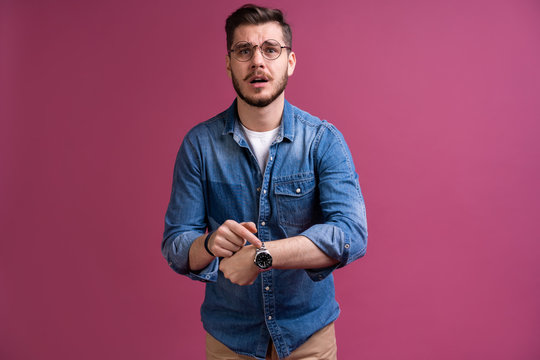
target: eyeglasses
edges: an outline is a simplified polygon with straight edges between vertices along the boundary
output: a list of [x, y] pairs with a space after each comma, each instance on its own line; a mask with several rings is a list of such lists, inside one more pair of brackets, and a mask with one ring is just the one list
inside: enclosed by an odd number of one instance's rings
[[229, 50], [229, 56], [232, 52], [233, 57], [237, 60], [243, 62], [251, 60], [255, 52], [255, 48], [258, 47], [261, 52], [262, 56], [266, 59], [270, 60], [274, 60], [278, 58], [281, 54], [283, 47], [289, 50], [292, 48], [287, 46], [282, 46], [278, 41], [270, 39], [265, 41], [260, 45], [254, 45], [249, 42], [241, 41], [235, 44], [232, 49]]

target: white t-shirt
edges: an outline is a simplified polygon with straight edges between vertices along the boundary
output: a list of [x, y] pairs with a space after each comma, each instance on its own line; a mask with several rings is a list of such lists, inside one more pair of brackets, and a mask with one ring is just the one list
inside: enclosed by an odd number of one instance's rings
[[268, 159], [269, 153], [269, 149], [271, 145], [276, 138], [278, 134], [280, 127], [278, 127], [272, 130], [263, 132], [258, 132], [247, 129], [243, 124], [242, 127], [245, 133], [250, 146], [257, 160], [262, 173], [264, 173]]

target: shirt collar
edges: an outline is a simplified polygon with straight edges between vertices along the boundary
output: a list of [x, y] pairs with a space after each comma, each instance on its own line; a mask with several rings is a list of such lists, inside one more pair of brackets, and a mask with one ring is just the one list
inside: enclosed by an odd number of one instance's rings
[[[281, 125], [280, 126], [280, 131], [276, 141], [280, 142], [285, 138], [293, 142], [295, 136], [294, 119], [294, 112], [293, 107], [286, 99], [284, 102], [284, 108]], [[229, 134], [233, 134], [240, 132], [241, 134], [241, 130], [239, 118], [237, 110], [237, 99], [235, 99], [230, 107], [226, 110], [225, 115], [225, 127], [222, 135]]]

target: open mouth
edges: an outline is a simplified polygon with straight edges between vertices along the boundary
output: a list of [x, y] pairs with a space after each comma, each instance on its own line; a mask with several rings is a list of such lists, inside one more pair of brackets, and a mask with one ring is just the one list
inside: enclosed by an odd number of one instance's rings
[[268, 82], [268, 80], [263, 78], [256, 78], [254, 79], [253, 79], [249, 82], [252, 84], [260, 83], [264, 83]]

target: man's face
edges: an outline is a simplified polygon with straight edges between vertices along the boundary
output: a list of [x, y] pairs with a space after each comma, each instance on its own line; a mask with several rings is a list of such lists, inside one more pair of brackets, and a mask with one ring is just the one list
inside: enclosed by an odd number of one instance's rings
[[[227, 71], [232, 80], [234, 88], [240, 99], [253, 106], [260, 107], [265, 107], [281, 96], [282, 96], [288, 81], [288, 76], [293, 74], [296, 61], [294, 52], [288, 53], [287, 49], [283, 49], [280, 56], [274, 60], [269, 60], [263, 57], [258, 47], [256, 47], [253, 56], [249, 61], [241, 62], [234, 58], [233, 54], [227, 56]], [[254, 45], [260, 45], [267, 40], [273, 39], [278, 41], [282, 46], [286, 46], [283, 37], [281, 26], [276, 22], [271, 22], [260, 25], [242, 25], [235, 29], [233, 42], [233, 46], [240, 41], [246, 41]]]

